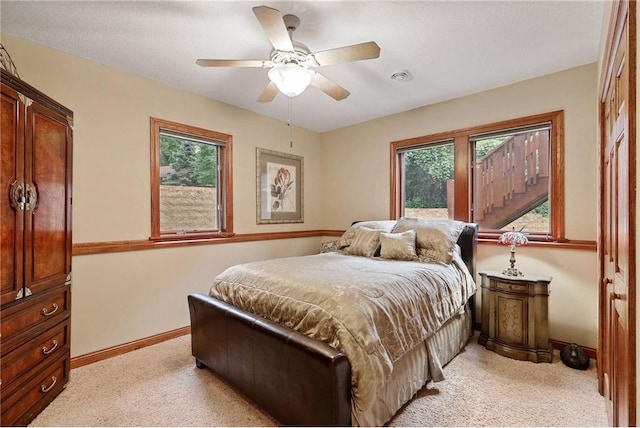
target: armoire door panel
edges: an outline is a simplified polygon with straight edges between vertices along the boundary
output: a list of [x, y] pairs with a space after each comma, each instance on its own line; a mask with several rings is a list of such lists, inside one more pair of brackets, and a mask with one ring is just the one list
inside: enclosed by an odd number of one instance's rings
[[36, 195], [26, 213], [26, 264], [31, 269], [26, 273], [25, 286], [34, 292], [40, 288], [65, 282], [70, 270], [70, 226], [70, 188], [66, 185], [70, 180], [68, 176], [70, 172], [70, 145], [67, 119], [36, 103], [32, 103], [27, 112], [27, 140], [26, 144], [27, 162], [26, 182], [30, 187], [31, 195]]
[[23, 212], [15, 207], [15, 194], [12, 189], [16, 189], [16, 185], [20, 184], [24, 175], [23, 131], [24, 127], [24, 106], [15, 90], [3, 86], [2, 91], [0, 109], [0, 129], [2, 129], [1, 144], [1, 154], [0, 183], [3, 190], [0, 206], [1, 231], [0, 256], [0, 303], [4, 304], [15, 299], [23, 287], [22, 273], [23, 265], [23, 240], [21, 239], [24, 228], [24, 219]]

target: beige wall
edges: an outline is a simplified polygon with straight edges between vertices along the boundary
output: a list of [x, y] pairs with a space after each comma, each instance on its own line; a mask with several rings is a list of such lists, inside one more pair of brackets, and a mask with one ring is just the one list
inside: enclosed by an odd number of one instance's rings
[[[389, 145], [390, 141], [560, 109], [565, 109], [567, 163], [565, 167], [567, 238], [596, 240], [596, 116], [595, 105], [596, 65], [591, 65], [384, 118], [320, 135], [297, 128], [294, 148], [289, 148], [286, 124], [22, 40], [2, 35], [2, 42], [11, 54], [23, 79], [75, 111], [74, 148], [74, 243], [148, 238], [150, 230], [149, 115], [231, 134], [234, 139], [234, 217], [236, 233], [345, 228], [355, 219], [389, 218]], [[187, 293], [207, 290], [212, 278], [227, 266], [246, 261], [316, 252], [320, 237], [266, 242], [227, 244], [73, 257], [72, 356], [77, 356], [188, 325]], [[551, 337], [592, 347], [596, 347], [596, 252], [569, 250], [549, 250], [527, 247], [518, 251], [518, 266], [524, 270], [553, 276], [550, 310]], [[305, 156], [305, 224], [259, 226], [255, 224], [255, 146]], [[479, 250], [479, 268], [503, 270], [509, 258], [506, 247], [482, 245]]]
[[[235, 233], [244, 233], [317, 229], [321, 227], [321, 169], [319, 135], [302, 129], [295, 129], [294, 147], [290, 149], [287, 127], [284, 123], [86, 60], [2, 34], [2, 43], [10, 53], [23, 79], [74, 111], [73, 220], [73, 243], [124, 240], [147, 239], [150, 233], [150, 155], [149, 120], [151, 116], [214, 130], [233, 135], [234, 226]], [[186, 295], [195, 291], [206, 292], [214, 276], [230, 265], [253, 260], [316, 252], [321, 238], [204, 246], [73, 257], [72, 324], [72, 357], [189, 325]], [[305, 173], [305, 223], [288, 225], [255, 225], [255, 158], [256, 146], [303, 156]]]
[[207, 293], [214, 277], [229, 266], [249, 261], [314, 253], [318, 251], [320, 241], [316, 238], [302, 238], [298, 239], [252, 242], [106, 254], [73, 257], [72, 324], [72, 355], [77, 356], [189, 325], [187, 294], [194, 292]]
[[[596, 194], [597, 116], [596, 103], [597, 65], [594, 63], [546, 76], [363, 123], [358, 125], [322, 134], [322, 162], [330, 173], [323, 176], [323, 213], [324, 229], [344, 229], [354, 219], [389, 219], [390, 193], [390, 142], [561, 109], [565, 110], [565, 193], [566, 237], [570, 239], [596, 241], [597, 203]], [[590, 251], [525, 247], [518, 250], [518, 265], [523, 271], [553, 277], [549, 302], [550, 334], [552, 338], [595, 348], [597, 343], [597, 321], [596, 252]], [[479, 250], [479, 270], [502, 270], [507, 266], [509, 255], [507, 248], [497, 245], [481, 244]]]

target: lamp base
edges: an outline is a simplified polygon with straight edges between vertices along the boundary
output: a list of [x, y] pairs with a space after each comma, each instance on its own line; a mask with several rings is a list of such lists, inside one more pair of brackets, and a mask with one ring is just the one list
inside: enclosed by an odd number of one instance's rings
[[515, 256], [516, 250], [515, 252], [515, 247], [516, 247], [515, 243], [511, 243], [510, 260], [510, 267], [506, 269], [503, 271], [503, 275], [512, 276], [524, 276], [522, 272], [518, 270], [515, 266], [516, 261]]
[[504, 274], [502, 275], [513, 276], [524, 276], [524, 274], [518, 269], [514, 267], [512, 267], [505, 269], [502, 273]]

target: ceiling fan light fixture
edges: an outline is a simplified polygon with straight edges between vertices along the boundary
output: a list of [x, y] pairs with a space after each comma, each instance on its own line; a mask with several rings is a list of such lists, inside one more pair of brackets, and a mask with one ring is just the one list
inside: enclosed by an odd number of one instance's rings
[[271, 102], [279, 92], [291, 98], [299, 95], [306, 90], [307, 85], [311, 85], [337, 101], [344, 100], [349, 96], [350, 92], [319, 72], [314, 68], [344, 63], [378, 58], [380, 54], [380, 47], [373, 41], [349, 45], [317, 52], [313, 52], [304, 44], [293, 40], [293, 34], [300, 24], [299, 18], [293, 15], [283, 15], [276, 9], [264, 5], [251, 8], [267, 36], [272, 47], [269, 60], [207, 59], [199, 59], [195, 62], [201, 67], [244, 67], [268, 69], [267, 73], [270, 81], [258, 97], [257, 102], [264, 103]]
[[268, 77], [277, 87], [280, 92], [290, 97], [294, 97], [299, 95], [305, 90], [312, 80], [312, 71], [293, 63], [277, 65], [268, 71]]

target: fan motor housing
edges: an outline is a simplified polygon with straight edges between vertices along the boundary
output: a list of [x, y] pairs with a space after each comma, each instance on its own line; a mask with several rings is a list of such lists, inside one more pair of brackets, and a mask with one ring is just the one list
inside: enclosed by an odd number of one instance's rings
[[317, 62], [307, 46], [301, 43], [294, 41], [292, 41], [294, 48], [294, 52], [275, 50], [271, 50], [270, 59], [275, 65], [293, 63], [305, 68], [313, 67], [317, 67], [319, 66]]

